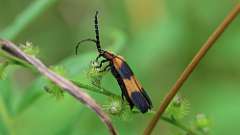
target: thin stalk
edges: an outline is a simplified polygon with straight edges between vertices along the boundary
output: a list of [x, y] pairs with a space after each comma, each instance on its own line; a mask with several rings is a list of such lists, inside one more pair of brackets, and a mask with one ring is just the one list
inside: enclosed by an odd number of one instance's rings
[[[99, 88], [92, 86], [90, 86], [90, 85], [79, 82], [73, 81], [75, 84], [81, 88], [85, 89], [89, 91], [104, 95], [105, 96], [109, 97], [114, 96], [119, 96], [109, 91], [104, 88]], [[182, 130], [191, 135], [198, 135], [198, 133], [196, 133], [189, 128], [183, 124], [177, 121], [176, 121], [164, 116], [161, 116], [161, 119], [170, 124], [176, 127], [177, 127]], [[136, 112], [132, 112], [135, 113], [141, 113], [138, 111]]]
[[75, 84], [81, 88], [83, 88], [89, 91], [90, 91], [104, 95], [108, 97], [114, 96], [118, 96], [117, 95], [109, 91], [104, 88], [99, 88], [88, 85], [80, 82], [73, 81], [74, 83]]
[[165, 121], [166, 122], [170, 123], [170, 124], [175, 126], [179, 128], [180, 129], [181, 129], [187, 133], [191, 135], [197, 135], [199, 134], [193, 131], [189, 128], [183, 124], [177, 121], [171, 119], [167, 117], [161, 116], [161, 119]]
[[145, 130], [143, 134], [146, 135], [150, 135], [155, 127], [160, 118], [169, 104], [180, 89], [183, 85], [185, 81], [186, 81], [197, 66], [199, 63], [216, 41], [223, 33], [229, 25], [236, 17], [239, 14], [240, 10], [240, 4], [238, 3], [235, 8], [231, 11], [223, 21], [217, 28], [203, 45], [202, 47], [189, 64], [180, 76], [179, 78], [169, 91], [169, 92], [164, 99], [160, 106], [155, 116], [154, 116]]

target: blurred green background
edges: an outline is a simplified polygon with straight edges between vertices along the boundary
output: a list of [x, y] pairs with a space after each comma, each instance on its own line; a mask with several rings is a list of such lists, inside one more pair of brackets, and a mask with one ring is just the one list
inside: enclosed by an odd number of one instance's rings
[[[112, 48], [117, 46], [116, 53], [122, 55], [127, 61], [153, 100], [154, 110], [156, 110], [164, 96], [197, 51], [237, 2], [233, 0], [203, 0], [199, 1], [185, 0], [177, 1], [169, 0], [73, 0], [29, 0], [0, 0], [0, 36], [18, 43], [29, 41], [40, 48], [40, 59], [49, 65], [61, 64], [68, 70], [70, 78], [86, 78], [83, 73], [87, 70], [90, 61], [97, 57], [96, 47], [87, 45], [80, 47], [78, 56], [73, 55], [76, 43], [82, 39], [94, 37], [93, 16], [96, 10], [101, 11], [99, 16], [101, 40], [103, 48]], [[8, 77], [0, 82], [0, 134], [34, 135], [69, 135], [98, 135], [109, 134], [106, 128], [92, 111], [66, 94], [62, 100], [57, 100], [52, 96], [46, 93], [41, 87], [43, 79], [36, 74], [26, 69], [12, 66], [8, 71]], [[240, 53], [240, 15], [230, 26], [199, 65], [181, 89], [181, 95], [190, 102], [190, 113], [183, 121], [187, 125], [191, 124], [191, 119], [198, 113], [205, 113], [211, 120], [211, 135], [240, 134], [240, 65], [239, 61]], [[113, 123], [121, 135], [141, 135], [153, 114], [139, 114], [131, 116], [129, 121], [124, 121], [119, 118], [113, 117]], [[153, 135], [173, 135], [184, 132], [161, 120], [154, 131]], [[104, 79], [102, 85], [120, 95], [120, 89], [112, 75], [108, 74]], [[20, 23], [14, 19], [27, 9], [35, 17], [27, 16], [32, 20], [26, 23], [22, 17]], [[47, 3], [43, 9], [33, 8], [28, 9], [33, 1], [41, 1]], [[89, 92], [98, 102], [104, 104], [107, 97]], [[39, 15], [34, 14], [41, 11]], [[22, 22], [26, 25], [21, 26]]]

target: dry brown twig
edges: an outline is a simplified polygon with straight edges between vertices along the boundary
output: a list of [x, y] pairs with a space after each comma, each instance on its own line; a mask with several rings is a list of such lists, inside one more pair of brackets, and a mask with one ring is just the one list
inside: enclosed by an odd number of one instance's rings
[[95, 111], [99, 118], [105, 123], [108, 128], [110, 133], [113, 135], [117, 135], [117, 132], [113, 126], [110, 119], [107, 114], [104, 113], [101, 108], [88, 94], [84, 92], [78, 87], [70, 81], [59, 75], [55, 73], [46, 67], [41, 61], [34, 57], [28, 55], [21, 50], [13, 43], [9, 41], [5, 40], [0, 40], [0, 45], [2, 50], [3, 50], [9, 54], [29, 63], [35, 67], [39, 72], [47, 77], [57, 85], [66, 91], [78, 100], [85, 104], [90, 108]]
[[206, 54], [208, 51], [214, 44], [218, 38], [219, 38], [229, 25], [236, 17], [239, 14], [240, 10], [240, 4], [238, 3], [235, 8], [231, 11], [223, 21], [217, 28], [203, 45], [202, 47], [192, 60], [189, 65], [188, 65], [180, 76], [179, 78], [169, 91], [169, 92], [165, 97], [162, 103], [161, 104], [159, 109], [152, 119], [147, 127], [144, 132], [144, 135], [150, 135], [155, 127], [157, 123], [169, 104], [180, 89], [184, 83], [189, 77], [194, 70], [202, 59]]

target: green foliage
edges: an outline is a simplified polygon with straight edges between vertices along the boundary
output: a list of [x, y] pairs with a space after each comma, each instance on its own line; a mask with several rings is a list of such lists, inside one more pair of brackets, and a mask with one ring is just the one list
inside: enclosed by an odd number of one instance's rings
[[60, 88], [58, 87], [60, 86], [58, 86], [52, 82], [48, 82], [50, 83], [46, 86], [44, 88], [47, 92], [55, 97], [57, 98], [55, 99], [62, 99], [64, 96], [64, 91]]
[[[64, 90], [58, 86], [53, 82], [49, 80], [46, 78], [48, 80], [47, 84], [44, 88], [47, 92], [55, 97], [57, 98], [55, 99], [62, 99], [64, 95]], [[55, 72], [60, 75], [64, 77], [66, 77], [67, 73], [66, 74], [66, 69], [64, 67], [60, 66], [51, 66], [50, 69], [54, 72]]]
[[5, 124], [3, 120], [1, 118], [0, 120], [0, 134], [6, 135], [9, 134], [9, 133]]
[[[0, 1], [0, 38], [13, 39], [17, 42], [28, 40], [34, 42], [34, 46], [24, 46], [25, 52], [41, 57], [46, 63], [63, 67], [63, 71], [67, 78], [77, 82], [81, 88], [86, 89], [96, 100], [102, 104], [108, 113], [112, 114], [113, 122], [117, 127], [120, 134], [134, 135], [140, 134], [152, 115], [137, 113], [135, 116], [135, 110], [131, 111], [119, 97], [113, 97], [121, 95], [120, 89], [111, 74], [99, 73], [89, 62], [95, 59], [97, 53], [94, 47], [81, 46], [79, 56], [74, 56], [74, 48], [75, 42], [83, 38], [94, 37], [92, 17], [96, 9], [100, 9], [100, 35], [102, 48], [123, 55], [152, 99], [156, 111], [160, 102], [160, 100], [181, 72], [197, 50], [236, 2], [227, 0], [220, 1], [216, 0], [210, 1], [206, 0], [200, 1], [141, 1], [86, 1], [77, 1], [37, 0], [31, 3], [14, 1]], [[175, 99], [168, 108], [166, 115], [168, 122], [178, 126], [182, 129], [182, 124], [187, 130], [192, 130], [204, 134], [212, 133], [217, 135], [238, 134], [239, 116], [240, 109], [235, 106], [239, 106], [239, 69], [240, 65], [237, 61], [239, 57], [239, 19], [237, 19], [218, 41], [216, 46], [207, 56], [182, 89], [182, 95], [187, 98], [179, 101]], [[62, 97], [61, 90], [48, 80], [37, 73], [33, 81], [31, 74], [20, 76], [24, 83], [16, 79], [19, 75], [21, 66], [31, 69], [27, 64], [23, 64], [17, 60], [8, 61], [8, 66], [5, 62], [0, 64], [0, 77], [5, 79], [0, 80], [0, 134], [17, 134], [21, 135], [36, 134], [56, 135], [63, 134], [82, 135], [91, 133], [92, 135], [107, 134], [105, 127], [96, 119], [94, 114], [66, 94], [64, 94], [64, 100], [57, 101], [52, 97]], [[173, 133], [168, 130], [179, 132], [179, 129], [169, 128], [164, 122], [155, 129], [154, 135], [162, 134], [168, 135]], [[211, 127], [211, 122], [207, 116], [195, 118], [191, 124], [186, 121], [193, 112], [204, 112], [211, 115], [214, 122], [214, 128]], [[48, 94], [43, 90], [46, 85], [56, 94]], [[191, 103], [191, 113], [188, 109], [189, 102]], [[113, 118], [120, 118], [124, 116], [125, 121]], [[40, 48], [35, 50], [35, 46]], [[20, 9], [24, 11], [19, 13]]]
[[[191, 112], [189, 110], [189, 105], [190, 103], [185, 99], [178, 95], [171, 101], [171, 102], [167, 109], [166, 110], [163, 117], [162, 116], [162, 120], [164, 120], [170, 123], [171, 123], [177, 127], [178, 127], [183, 130], [188, 134], [199, 135], [207, 135], [209, 134], [211, 130], [210, 125], [210, 121], [206, 116], [205, 114], [197, 114], [195, 118], [192, 118], [192, 120], [191, 124], [187, 124], [185, 125], [180, 121]], [[181, 132], [180, 134], [182, 134]]]
[[13, 39], [17, 37], [16, 36], [34, 20], [39, 16], [50, 6], [56, 3], [58, 1], [56, 0], [36, 0], [30, 4], [28, 8], [27, 8], [21, 13], [20, 13], [12, 23], [11, 25], [10, 25], [1, 32], [0, 31], [0, 36], [3, 38], [9, 39]]
[[0, 80], [4, 80], [6, 77], [6, 70], [5, 70], [7, 67], [9, 63], [7, 61], [3, 61], [5, 62], [0, 63]]
[[208, 117], [204, 114], [200, 113], [201, 114], [197, 114], [194, 122], [194, 127], [201, 132], [205, 134], [208, 134], [209, 133], [211, 124], [209, 118], [206, 118]]
[[105, 73], [106, 75], [106, 72], [99, 72], [103, 69], [99, 68], [96, 67], [99, 66], [99, 63], [96, 61], [91, 61], [90, 64], [89, 69], [87, 73], [87, 76], [89, 80], [90, 80], [92, 84], [100, 88], [101, 86], [101, 81]]
[[121, 99], [118, 97], [111, 97], [110, 100], [107, 105], [104, 105], [105, 110], [109, 113], [113, 115], [117, 115], [121, 113], [123, 109], [123, 105], [121, 104], [123, 104]]
[[21, 49], [27, 54], [35, 57], [38, 56], [39, 52], [39, 48], [35, 46], [32, 46], [34, 45], [30, 42], [28, 40], [25, 44], [21, 44], [20, 46], [20, 50]]
[[166, 108], [165, 115], [168, 117], [173, 119], [174, 120], [179, 120], [183, 118], [187, 115], [188, 115], [189, 111], [189, 102], [185, 99], [178, 95], [171, 101], [171, 102], [167, 109]]
[[108, 104], [103, 105], [103, 108], [110, 114], [114, 116], [117, 116], [123, 119], [123, 120], [127, 120], [129, 115], [130, 115], [131, 111], [130, 112], [130, 108], [127, 102], [122, 100], [123, 99], [119, 96], [111, 96], [113, 97], [109, 97], [109, 99], [107, 103]]

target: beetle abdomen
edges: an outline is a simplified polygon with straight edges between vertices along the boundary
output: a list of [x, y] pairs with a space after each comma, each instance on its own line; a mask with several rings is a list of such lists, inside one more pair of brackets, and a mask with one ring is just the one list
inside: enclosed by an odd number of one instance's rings
[[142, 87], [138, 81], [135, 77], [132, 71], [126, 62], [121, 58], [117, 56], [111, 61], [112, 65], [112, 72], [117, 80], [124, 95], [129, 103], [131, 107], [131, 109], [134, 104], [142, 113], [144, 113], [148, 111], [148, 109], [151, 109], [152, 105], [151, 101], [149, 97]]
[[131, 98], [134, 105], [143, 113], [147, 112], [150, 108], [151, 110], [151, 101], [150, 101], [146, 98], [142, 92], [136, 91], [137, 92], [132, 92], [131, 94]]

